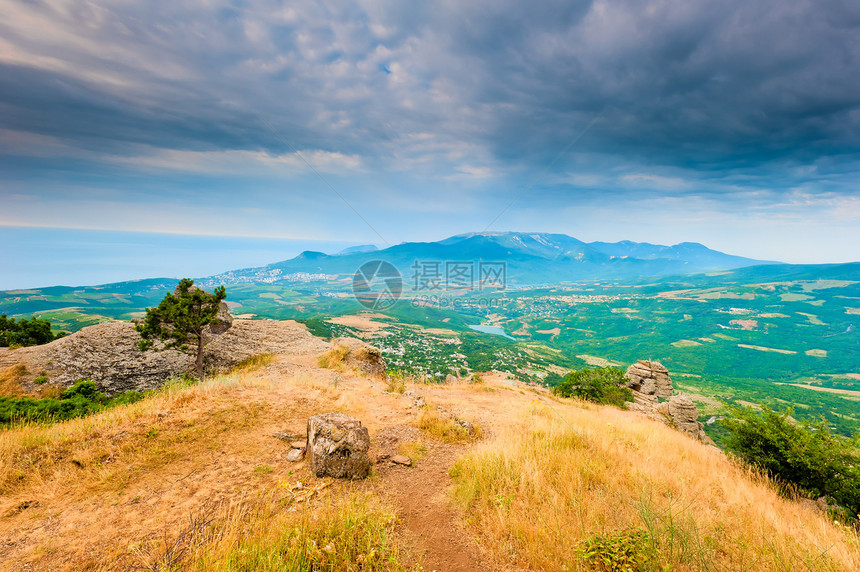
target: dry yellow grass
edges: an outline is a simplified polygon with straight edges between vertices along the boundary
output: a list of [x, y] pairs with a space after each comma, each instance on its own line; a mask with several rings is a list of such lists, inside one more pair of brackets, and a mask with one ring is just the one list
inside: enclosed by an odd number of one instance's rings
[[342, 345], [336, 345], [335, 347], [318, 357], [318, 365], [322, 368], [332, 369], [336, 371], [343, 371], [345, 366], [345, 361], [350, 352], [350, 348]]
[[396, 517], [394, 511], [372, 494], [346, 490], [330, 496], [326, 490], [330, 482], [312, 486], [284, 480], [271, 489], [225, 502], [221, 506], [204, 509], [191, 516], [183, 529], [174, 533], [150, 538], [131, 546], [124, 560], [126, 566], [146, 570], [184, 570], [206, 572], [246, 570], [258, 572], [277, 572], [306, 570], [339, 571], [408, 570], [401, 557], [403, 551], [395, 535]]
[[15, 365], [0, 371], [0, 395], [7, 396], [18, 396], [26, 394], [21, 385], [21, 382], [28, 373], [26, 366], [22, 365]]
[[158, 393], [140, 402], [107, 410], [91, 416], [46, 426], [37, 424], [20, 426], [0, 432], [0, 493], [8, 494], [26, 487], [46, 487], [55, 480], [75, 484], [78, 489], [115, 480], [118, 488], [130, 475], [125, 467], [111, 463], [115, 457], [121, 457], [142, 471], [169, 462], [181, 453], [189, 453], [188, 443], [205, 446], [203, 436], [214, 439], [230, 430], [251, 425], [264, 404], [257, 400], [244, 401], [235, 398], [244, 388], [258, 387], [269, 382], [245, 376], [230, 375], [209, 379], [203, 384], [189, 386], [179, 383], [169, 383]]
[[416, 426], [430, 436], [441, 441], [449, 443], [466, 442], [476, 440], [481, 438], [482, 432], [479, 424], [470, 422], [473, 428], [471, 432], [450, 415], [426, 406], [421, 413], [417, 421]]
[[857, 531], [835, 525], [811, 508], [779, 496], [765, 478], [735, 464], [720, 452], [656, 423], [612, 408], [557, 406], [536, 402], [517, 419], [513, 419], [491, 440], [463, 458], [451, 469], [457, 483], [455, 495], [473, 526], [495, 552], [506, 555], [513, 564], [544, 570], [591, 570], [581, 551], [588, 541], [615, 539], [619, 545], [625, 538], [645, 570], [822, 570], [857, 571], [860, 567]]

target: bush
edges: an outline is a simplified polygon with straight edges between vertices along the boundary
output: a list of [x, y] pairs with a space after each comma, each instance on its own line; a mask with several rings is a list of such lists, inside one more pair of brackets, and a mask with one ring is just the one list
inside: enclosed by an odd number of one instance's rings
[[9, 318], [4, 313], [0, 317], [0, 347], [8, 347], [12, 348], [45, 344], [66, 335], [63, 331], [56, 334], [52, 333], [50, 322], [46, 320], [40, 320], [35, 317], [28, 319], [23, 318], [17, 321], [13, 318]]
[[553, 393], [562, 397], [574, 397], [602, 404], [624, 407], [626, 402], [633, 401], [633, 396], [631, 390], [623, 385], [625, 380], [621, 369], [610, 367], [588, 369], [569, 373], [564, 380], [552, 389]]
[[727, 404], [730, 416], [720, 421], [729, 433], [726, 442], [727, 449], [749, 464], [761, 468], [774, 478], [797, 487], [802, 493], [815, 498], [823, 496], [832, 499], [848, 512], [844, 516], [855, 519], [860, 515], [860, 451], [857, 437], [852, 441], [831, 433], [824, 423], [794, 422], [791, 418], [792, 409], [787, 409], [779, 413], [761, 404], [759, 412], [751, 408]]
[[15, 424], [31, 422], [57, 422], [78, 417], [82, 417], [117, 405], [133, 403], [143, 398], [142, 394], [136, 391], [129, 391], [118, 395], [111, 398], [98, 391], [94, 382], [86, 380], [80, 382], [65, 390], [58, 399], [48, 398], [39, 399], [26, 397], [22, 398], [0, 397], [0, 426], [11, 426]]

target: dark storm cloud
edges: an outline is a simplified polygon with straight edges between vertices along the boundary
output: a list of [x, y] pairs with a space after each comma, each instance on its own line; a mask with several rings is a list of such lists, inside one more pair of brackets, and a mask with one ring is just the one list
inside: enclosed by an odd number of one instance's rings
[[[627, 164], [696, 169], [722, 179], [737, 176], [767, 177], [786, 166], [813, 165], [837, 173], [854, 172], [860, 149], [860, 5], [851, 0], [781, 2], [773, 0], [703, 2], [661, 1], [544, 2], [536, 3], [486, 1], [413, 4], [366, 1], [353, 4], [177, 1], [134, 4], [20, 4], [7, 1], [0, 32], [10, 49], [0, 59], [0, 128], [50, 136], [69, 145], [115, 154], [135, 154], [139, 144], [170, 150], [261, 150], [284, 154], [291, 147], [361, 155], [375, 169], [401, 168], [447, 172], [460, 166], [533, 171], [549, 163], [599, 114], [599, 119], [574, 149], [599, 155], [607, 169]], [[568, 156], [554, 169], [561, 172], [575, 165]]]

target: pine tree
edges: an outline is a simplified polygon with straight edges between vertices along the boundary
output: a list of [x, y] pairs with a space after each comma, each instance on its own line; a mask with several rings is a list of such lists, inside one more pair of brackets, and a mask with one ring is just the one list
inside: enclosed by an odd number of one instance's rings
[[147, 309], [144, 322], [136, 325], [136, 329], [142, 338], [139, 343], [139, 349], [144, 352], [152, 347], [155, 339], [165, 342], [164, 349], [174, 348], [195, 356], [195, 364], [199, 380], [204, 379], [203, 354], [204, 347], [212, 339], [207, 339], [207, 330], [210, 324], [216, 323], [220, 304], [227, 296], [224, 286], [218, 286], [212, 294], [193, 286], [193, 280], [186, 278], [181, 280], [173, 294], [167, 294], [157, 307]]

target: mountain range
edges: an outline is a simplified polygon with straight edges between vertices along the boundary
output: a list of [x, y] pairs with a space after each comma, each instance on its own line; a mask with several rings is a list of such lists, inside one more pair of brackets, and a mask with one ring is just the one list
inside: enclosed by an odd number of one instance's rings
[[361, 265], [373, 260], [383, 260], [395, 266], [405, 278], [415, 275], [416, 264], [439, 263], [443, 273], [446, 263], [456, 264], [505, 263], [508, 284], [524, 286], [597, 279], [623, 279], [712, 272], [765, 264], [780, 264], [731, 255], [710, 249], [699, 243], [686, 242], [670, 246], [624, 241], [614, 243], [600, 242], [587, 243], [565, 234], [510, 232], [484, 232], [457, 235], [435, 242], [408, 242], [381, 249], [368, 245], [354, 247], [332, 255], [314, 251], [305, 251], [294, 258], [259, 267], [235, 270], [208, 278], [205, 283], [272, 282], [295, 279], [296, 275], [351, 276]]

